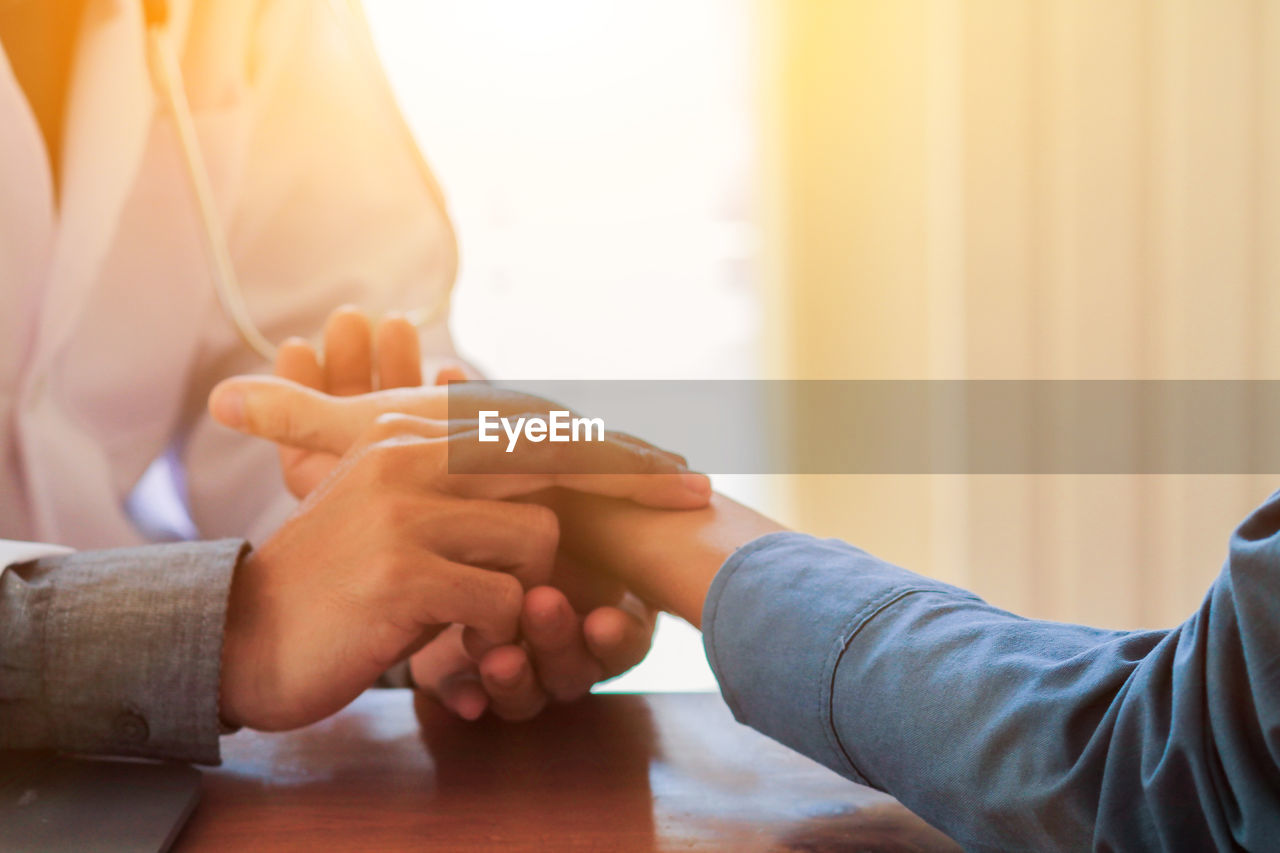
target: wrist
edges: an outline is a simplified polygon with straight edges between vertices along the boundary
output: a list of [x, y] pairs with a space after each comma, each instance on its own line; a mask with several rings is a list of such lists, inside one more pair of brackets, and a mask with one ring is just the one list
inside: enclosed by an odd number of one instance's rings
[[237, 681], [236, 677], [233, 673], [233, 665], [225, 642], [222, 657], [222, 673], [219, 688], [217, 718], [221, 734], [227, 734], [243, 728], [245, 724], [242, 716], [238, 709], [238, 702], [234, 689], [231, 685]]
[[588, 564], [606, 570], [652, 604], [700, 627], [702, 608], [711, 584], [724, 562], [737, 548], [767, 533], [785, 530], [783, 526], [721, 495], [714, 495], [710, 506], [701, 510], [673, 511], [648, 509], [626, 502], [564, 494], [557, 506], [562, 518], [562, 543]]
[[245, 675], [251, 643], [247, 643], [245, 639], [249, 614], [247, 605], [249, 577], [257, 557], [256, 552], [251, 552], [243, 557], [234, 570], [229, 594], [222, 642], [218, 701], [218, 718], [220, 726], [226, 733], [240, 729], [248, 724], [243, 710], [246, 679]]

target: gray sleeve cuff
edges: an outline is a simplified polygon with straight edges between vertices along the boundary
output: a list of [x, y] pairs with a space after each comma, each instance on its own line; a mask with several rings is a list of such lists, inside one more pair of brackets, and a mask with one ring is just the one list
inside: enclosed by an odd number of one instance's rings
[[220, 761], [218, 703], [222, 644], [230, 582], [235, 568], [248, 547], [240, 539], [83, 552], [40, 560], [0, 571], [0, 748], [53, 748], [64, 751], [163, 758], [214, 764]]
[[868, 782], [843, 749], [833, 724], [833, 682], [839, 662], [857, 632], [881, 611], [915, 591], [937, 590], [972, 598], [969, 593], [895, 567], [843, 542], [788, 532], [768, 534], [740, 548], [725, 562], [709, 590], [703, 613], [704, 645], [725, 699], [738, 720], [861, 783]]

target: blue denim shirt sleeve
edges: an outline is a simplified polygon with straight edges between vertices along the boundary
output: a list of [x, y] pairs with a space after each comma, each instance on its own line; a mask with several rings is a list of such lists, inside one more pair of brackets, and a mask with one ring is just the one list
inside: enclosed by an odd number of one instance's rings
[[767, 535], [738, 550], [721, 569], [706, 600], [703, 624], [707, 653], [728, 704], [739, 719], [856, 781], [883, 789], [971, 850], [1137, 849], [1275, 849], [1280, 832], [1280, 504], [1275, 495], [1235, 531], [1224, 568], [1195, 615], [1173, 630], [1125, 632], [1025, 619], [988, 605], [971, 593], [899, 569], [845, 543], [789, 533]]

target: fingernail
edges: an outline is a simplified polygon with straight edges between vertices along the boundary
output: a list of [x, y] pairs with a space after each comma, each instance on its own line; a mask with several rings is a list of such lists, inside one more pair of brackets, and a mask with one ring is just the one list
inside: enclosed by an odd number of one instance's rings
[[214, 391], [210, 404], [210, 412], [216, 420], [225, 426], [238, 429], [244, 426], [245, 418], [245, 396], [243, 392], [234, 388], [219, 388]]
[[710, 480], [706, 475], [697, 473], [686, 473], [681, 475], [681, 482], [685, 489], [695, 494], [702, 496], [706, 496], [711, 494], [712, 488]]

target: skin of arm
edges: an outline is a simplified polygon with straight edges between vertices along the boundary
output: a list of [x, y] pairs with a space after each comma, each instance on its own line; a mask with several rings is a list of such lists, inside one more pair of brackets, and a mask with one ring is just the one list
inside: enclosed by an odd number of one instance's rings
[[714, 494], [708, 508], [683, 511], [654, 510], [614, 499], [585, 496], [559, 491], [547, 500], [559, 517], [561, 526], [561, 547], [586, 564], [598, 567], [615, 577], [652, 604], [700, 628], [703, 605], [710, 585], [722, 565], [736, 549], [765, 534], [787, 530], [784, 526], [721, 495]]

